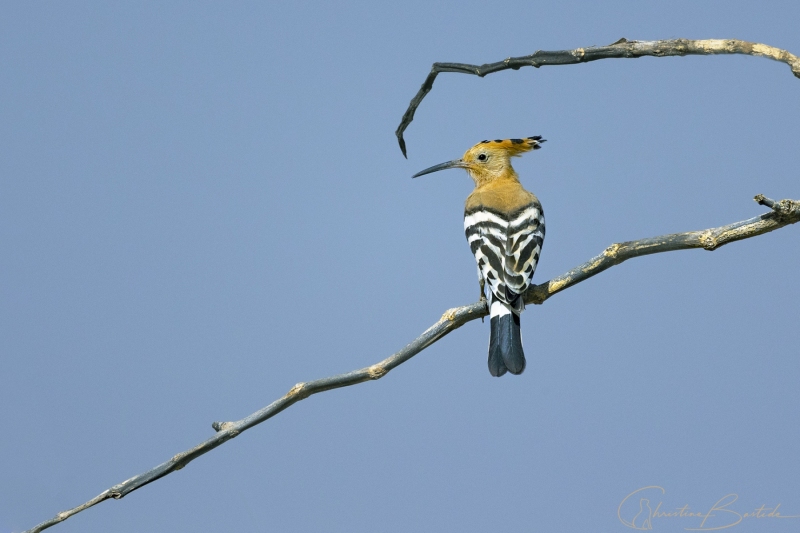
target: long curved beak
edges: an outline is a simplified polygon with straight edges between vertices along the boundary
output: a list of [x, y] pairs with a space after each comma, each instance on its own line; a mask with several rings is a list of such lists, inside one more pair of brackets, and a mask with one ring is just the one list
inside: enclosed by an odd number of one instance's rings
[[416, 178], [423, 175], [446, 169], [453, 168], [468, 168], [466, 164], [463, 160], [459, 159], [432, 166], [413, 175], [412, 178]]

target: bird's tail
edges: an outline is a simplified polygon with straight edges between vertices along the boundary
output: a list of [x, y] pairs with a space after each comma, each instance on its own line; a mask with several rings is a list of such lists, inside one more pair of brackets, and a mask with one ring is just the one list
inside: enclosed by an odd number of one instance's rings
[[492, 301], [490, 311], [490, 321], [491, 329], [488, 359], [489, 370], [492, 375], [498, 377], [509, 371], [513, 374], [520, 374], [524, 371], [526, 363], [522, 345], [520, 329], [520, 316], [492, 295]]

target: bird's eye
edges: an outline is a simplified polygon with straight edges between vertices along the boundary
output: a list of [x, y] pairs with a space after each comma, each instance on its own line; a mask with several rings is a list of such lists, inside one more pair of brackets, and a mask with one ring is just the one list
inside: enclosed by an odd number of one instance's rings
[[485, 161], [487, 159], [487, 155], [483, 153], [476, 158], [480, 161]]

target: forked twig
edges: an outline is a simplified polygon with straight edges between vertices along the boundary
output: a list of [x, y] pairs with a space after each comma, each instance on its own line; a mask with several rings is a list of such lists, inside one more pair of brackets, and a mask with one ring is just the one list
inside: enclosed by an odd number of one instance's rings
[[[63, 512], [25, 532], [37, 533], [59, 523], [84, 510], [110, 498], [119, 499], [143, 486], [184, 467], [190, 462], [250, 428], [267, 420], [299, 401], [317, 393], [379, 379], [452, 331], [473, 320], [486, 316], [488, 312], [485, 302], [480, 301], [469, 305], [450, 309], [432, 326], [400, 351], [372, 366], [350, 372], [295, 385], [288, 393], [264, 408], [237, 422], [215, 422], [211, 425], [218, 433], [191, 449], [180, 453], [163, 463], [108, 489], [84, 504]], [[694, 248], [713, 250], [727, 243], [760, 235], [800, 221], [800, 201], [790, 200], [774, 201], [759, 195], [754, 198], [760, 204], [770, 207], [772, 211], [747, 220], [708, 230], [673, 234], [611, 245], [601, 254], [564, 274], [542, 284], [531, 287], [525, 295], [526, 302], [540, 304], [552, 296], [630, 258], [657, 253]]]
[[555, 51], [537, 51], [530, 55], [505, 59], [498, 62], [480, 65], [457, 63], [434, 63], [430, 72], [419, 90], [410, 103], [395, 133], [403, 155], [408, 157], [403, 133], [413, 120], [415, 112], [424, 98], [431, 90], [438, 73], [451, 72], [475, 75], [481, 77], [497, 72], [509, 69], [517, 70], [522, 67], [529, 66], [538, 67], [550, 65], [564, 65], [582, 63], [611, 58], [637, 58], [645, 56], [665, 57], [670, 56], [732, 54], [740, 54], [764, 57], [788, 64], [794, 75], [800, 79], [800, 58], [787, 51], [767, 45], [733, 39], [719, 39], [697, 40], [680, 39], [651, 41], [629, 41], [623, 38], [611, 45]]

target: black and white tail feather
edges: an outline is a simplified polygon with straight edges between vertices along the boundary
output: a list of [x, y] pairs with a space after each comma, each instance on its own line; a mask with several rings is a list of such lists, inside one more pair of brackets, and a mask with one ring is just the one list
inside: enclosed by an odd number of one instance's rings
[[520, 328], [520, 318], [518, 314], [510, 309], [510, 307], [492, 295], [490, 311], [490, 322], [491, 330], [488, 354], [488, 367], [492, 376], [499, 377], [503, 375], [508, 371], [514, 374], [520, 374], [524, 371], [526, 364], [522, 343]]

